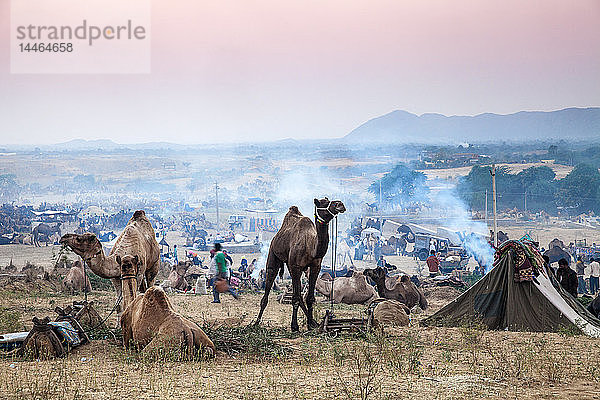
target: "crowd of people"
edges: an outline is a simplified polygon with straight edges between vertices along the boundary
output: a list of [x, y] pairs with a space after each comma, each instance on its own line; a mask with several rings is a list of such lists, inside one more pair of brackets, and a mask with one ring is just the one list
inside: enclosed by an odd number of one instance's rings
[[583, 257], [579, 256], [575, 265], [575, 270], [577, 281], [577, 294], [588, 294], [594, 296], [600, 291], [599, 283], [600, 279], [600, 259], [594, 258], [592, 257], [588, 265], [584, 264]]

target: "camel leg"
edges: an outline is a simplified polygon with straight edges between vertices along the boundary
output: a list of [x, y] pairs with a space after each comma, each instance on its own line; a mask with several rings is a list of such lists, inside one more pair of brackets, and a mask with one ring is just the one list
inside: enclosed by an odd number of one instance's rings
[[273, 284], [278, 273], [283, 266], [283, 261], [279, 260], [273, 253], [269, 252], [267, 263], [266, 267], [267, 273], [265, 284], [265, 292], [261, 301], [261, 308], [255, 323], [256, 326], [260, 323], [263, 313], [268, 303], [268, 297]]
[[308, 310], [302, 298], [301, 268], [293, 266], [289, 268], [292, 278], [293, 292], [292, 301], [293, 311], [292, 315], [291, 330], [295, 332], [299, 331], [299, 327], [297, 319], [298, 307], [300, 307], [306, 316], [308, 320], [312, 320], [312, 315], [309, 315]]
[[316, 281], [320, 272], [321, 266], [320, 261], [314, 263], [310, 268], [309, 276], [308, 291], [306, 299], [306, 303], [308, 311], [307, 316], [307, 325], [309, 330], [313, 329], [318, 327], [318, 323], [314, 320], [313, 311], [313, 306], [315, 302], [315, 297], [314, 293], [315, 291]]

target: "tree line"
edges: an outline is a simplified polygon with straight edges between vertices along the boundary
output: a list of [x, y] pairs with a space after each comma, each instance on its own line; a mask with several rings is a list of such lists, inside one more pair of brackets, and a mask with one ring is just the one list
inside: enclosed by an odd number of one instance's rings
[[[593, 212], [600, 213], [600, 173], [597, 167], [586, 163], [581, 163], [576, 165], [568, 175], [561, 179], [557, 179], [553, 170], [547, 166], [531, 167], [517, 173], [511, 173], [509, 168], [503, 166], [496, 169], [497, 204], [499, 210], [506, 209], [515, 209], [531, 212], [537, 212], [544, 211], [550, 214], [556, 214], [560, 211], [575, 214]], [[460, 179], [457, 188], [459, 195], [473, 210], [485, 210], [486, 190], [488, 194], [488, 206], [491, 210], [492, 187], [491, 166], [474, 166], [468, 175]]]

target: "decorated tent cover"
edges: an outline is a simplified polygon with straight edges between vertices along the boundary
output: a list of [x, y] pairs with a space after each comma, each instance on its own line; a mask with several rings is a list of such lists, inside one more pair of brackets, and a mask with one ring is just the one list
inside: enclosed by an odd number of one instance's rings
[[574, 298], [561, 287], [553, 273], [545, 264], [541, 254], [533, 242], [527, 239], [505, 241], [496, 251], [493, 269], [467, 291], [422, 322], [425, 326], [461, 326], [469, 323], [480, 322], [486, 325], [489, 329], [500, 330], [550, 332], [566, 328], [576, 327], [586, 334], [595, 337], [600, 337], [600, 321], [591, 314]]

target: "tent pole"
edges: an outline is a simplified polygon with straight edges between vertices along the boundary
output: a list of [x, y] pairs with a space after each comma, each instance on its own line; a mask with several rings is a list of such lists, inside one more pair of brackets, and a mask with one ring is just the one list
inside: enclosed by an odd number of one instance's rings
[[496, 249], [498, 245], [497, 224], [497, 203], [496, 180], [496, 168], [494, 163], [492, 166], [492, 173], [491, 171], [492, 179], [493, 201], [493, 222], [494, 242], [494, 246]]

